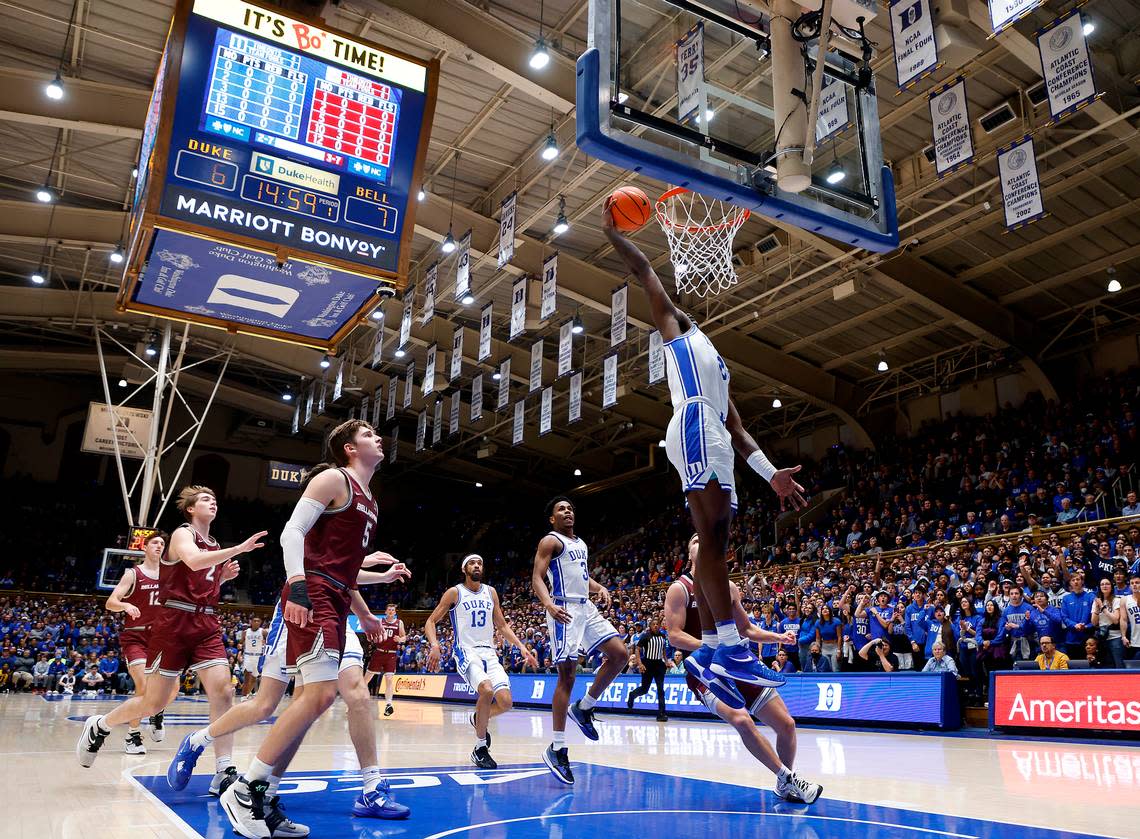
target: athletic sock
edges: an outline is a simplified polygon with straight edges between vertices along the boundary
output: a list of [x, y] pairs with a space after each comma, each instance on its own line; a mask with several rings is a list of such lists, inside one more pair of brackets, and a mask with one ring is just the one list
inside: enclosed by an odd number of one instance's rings
[[213, 743], [214, 739], [208, 732], [208, 727], [204, 727], [191, 734], [190, 741], [191, 746], [195, 748], [204, 748]]
[[718, 637], [716, 631], [702, 631], [701, 638], [702, 646], [706, 647], [715, 648], [718, 644]]
[[96, 719], [96, 725], [99, 732], [105, 735], [110, 733], [111, 729], [105, 723], [106, 715], [99, 715]]
[[793, 771], [785, 766], [781, 766], [777, 773], [778, 782], [782, 784], [789, 782], [793, 775]]
[[226, 755], [218, 756], [215, 763], [216, 772], [222, 772], [231, 766], [233, 766], [233, 763], [231, 755], [227, 754]]
[[579, 700], [579, 704], [582, 709], [587, 711], [593, 709], [596, 704], [597, 700], [592, 697], [588, 692]]
[[716, 635], [719, 646], [732, 646], [741, 643], [741, 638], [734, 620], [729, 620], [716, 623]]
[[566, 738], [565, 731], [556, 731], [553, 732], [553, 749], [556, 751], [566, 747]]
[[272, 773], [273, 767], [255, 758], [250, 763], [249, 767], [244, 774], [244, 778], [248, 781], [268, 780]]
[[363, 782], [363, 792], [366, 794], [376, 790], [381, 780], [381, 774], [378, 766], [374, 765], [373, 766], [363, 767], [361, 771]]
[[486, 737], [482, 738], [476, 738], [476, 748], [483, 747], [487, 747], [488, 743]]
[[274, 775], [270, 775], [267, 779], [268, 783], [268, 787], [266, 791], [267, 795], [272, 796], [277, 794], [279, 785], [281, 781], [281, 777]]
[[136, 734], [141, 734], [141, 729], [136, 726], [132, 726], [128, 728], [128, 736], [132, 736]]

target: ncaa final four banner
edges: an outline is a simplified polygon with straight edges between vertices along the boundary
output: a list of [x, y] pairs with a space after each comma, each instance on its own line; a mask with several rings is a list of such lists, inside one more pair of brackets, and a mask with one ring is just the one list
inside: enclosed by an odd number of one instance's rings
[[461, 325], [456, 327], [453, 333], [453, 338], [452, 353], [449, 371], [449, 381], [453, 382], [460, 377], [462, 368], [462, 361], [464, 337], [464, 327]]
[[493, 310], [493, 303], [489, 302], [481, 309], [480, 324], [480, 332], [477, 361], [482, 361], [491, 356], [491, 333]]
[[515, 403], [514, 408], [512, 435], [512, 445], [519, 445], [523, 440], [524, 419], [525, 409], [525, 401], [521, 399]]
[[627, 305], [628, 285], [624, 284], [612, 292], [611, 303], [611, 347], [617, 346], [625, 341], [627, 334]]
[[577, 371], [570, 378], [568, 417], [568, 424], [573, 424], [581, 420], [581, 413], [582, 377], [582, 371]]
[[1004, 203], [1005, 224], [1008, 229], [1014, 230], [1037, 220], [1045, 215], [1032, 138], [1027, 137], [998, 151], [998, 167]]
[[456, 270], [455, 301], [461, 303], [470, 290], [470, 255], [472, 232], [470, 228], [459, 241]]
[[496, 407], [497, 411], [504, 411], [509, 403], [510, 387], [511, 365], [511, 358], [509, 357], [500, 362], [499, 368], [499, 386]]
[[425, 294], [421, 321], [421, 325], [426, 325], [434, 318], [436, 290], [438, 275], [438, 263], [435, 263], [427, 270], [425, 284]]
[[517, 337], [523, 333], [525, 326], [526, 276], [516, 279], [512, 286], [512, 299], [509, 332], [509, 340], [513, 341]]
[[852, 125], [848, 103], [846, 84], [830, 77], [825, 76], [822, 82], [820, 100], [816, 126], [816, 142], [822, 142], [836, 134], [841, 133]]
[[654, 384], [665, 377], [664, 363], [663, 340], [660, 331], [654, 330], [649, 337], [649, 353], [648, 368], [649, 384]]
[[1057, 122], [1096, 99], [1098, 95], [1091, 61], [1083, 28], [1082, 16], [1078, 9], [1074, 9], [1068, 16], [1057, 19], [1037, 33], [1037, 41], [1047, 93], [1052, 122]]
[[470, 419], [472, 423], [479, 421], [482, 417], [483, 407], [483, 373], [474, 375], [471, 386]]
[[572, 368], [573, 320], [568, 320], [560, 326], [559, 331], [558, 359], [557, 376], [560, 378], [570, 373]]
[[552, 410], [552, 386], [548, 386], [542, 390], [541, 398], [540, 421], [540, 436], [544, 436], [551, 431]]
[[891, 0], [890, 11], [892, 37], [897, 83], [899, 90], [908, 89], [937, 70], [940, 65], [930, 5], [930, 0]]
[[529, 379], [529, 392], [534, 392], [542, 388], [543, 379], [544, 339], [540, 338], [533, 343], [531, 349]]
[[540, 319], [544, 321], [550, 318], [555, 313], [556, 305], [557, 273], [558, 253], [556, 252], [544, 260], [543, 265], [542, 295], [541, 304]]
[[992, 30], [992, 35], [997, 35], [1043, 4], [1044, 0], [988, 0], [989, 11]]
[[968, 164], [974, 157], [973, 142], [966, 95], [965, 80], [961, 77], [935, 89], [929, 94], [929, 107], [932, 124], [936, 171], [939, 177], [943, 177]]
[[514, 253], [515, 222], [517, 193], [513, 192], [501, 201], [501, 212], [499, 238], [499, 250], [497, 264], [498, 268], [502, 268], [512, 260]]
[[605, 408], [611, 407], [617, 403], [617, 378], [618, 356], [617, 352], [613, 352], [605, 357], [604, 362], [604, 375], [602, 407]]

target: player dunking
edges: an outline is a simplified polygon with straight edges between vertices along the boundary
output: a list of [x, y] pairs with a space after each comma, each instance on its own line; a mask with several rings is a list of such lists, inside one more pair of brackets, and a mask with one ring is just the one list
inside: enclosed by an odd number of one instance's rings
[[[357, 581], [378, 517], [378, 505], [367, 487], [384, 457], [381, 440], [368, 423], [353, 419], [335, 427], [329, 436], [327, 450], [334, 464], [320, 463], [306, 478], [302, 495], [280, 537], [287, 581], [282, 593], [284, 619], [290, 623], [286, 647], [286, 670], [302, 674], [305, 690], [279, 716], [244, 774], [221, 795], [222, 807], [236, 833], [252, 839], [270, 838], [285, 816], [268, 806], [270, 776], [280, 777], [288, 765], [286, 758], [335, 699], [340, 660], [345, 650], [348, 612], [356, 614], [369, 641], [379, 641], [380, 625], [357, 590]], [[393, 817], [407, 817], [409, 810], [392, 802], [386, 789], [380, 786], [379, 767], [362, 767], [365, 806], [389, 809]]]
[[366, 684], [370, 685], [374, 676], [379, 675], [385, 690], [386, 700], [384, 716], [391, 716], [394, 711], [393, 698], [397, 665], [397, 647], [406, 641], [406, 631], [403, 621], [397, 615], [396, 604], [390, 603], [386, 607], [384, 616], [381, 620], [382, 628], [382, 640], [372, 649], [367, 663]]
[[[686, 683], [709, 709], [734, 727], [750, 753], [777, 776], [776, 795], [788, 801], [811, 804], [822, 794], [822, 786], [799, 778], [793, 770], [796, 753], [796, 726], [776, 688], [739, 683], [735, 686], [745, 700], [746, 708], [734, 709], [718, 699], [708, 688], [688, 673]], [[665, 597], [665, 621], [670, 644], [688, 655], [700, 648], [701, 619], [694, 592], [693, 578], [686, 574], [670, 585]], [[730, 582], [730, 592], [735, 623], [742, 635], [757, 643], [795, 643], [794, 632], [781, 634], [764, 630], [752, 624], [741, 605], [739, 590]], [[775, 751], [758, 730], [753, 717], [772, 728], [777, 736]], [[699, 537], [695, 534], [689, 541], [688, 552], [691, 568], [697, 564]]]
[[251, 620], [250, 625], [242, 633], [243, 662], [245, 675], [242, 687], [242, 696], [248, 696], [253, 690], [260, 675], [260, 660], [264, 652], [269, 631], [262, 627], [260, 618], [255, 616]]
[[[588, 739], [599, 740], [594, 723], [594, 707], [601, 695], [626, 664], [627, 656], [625, 648], [612, 624], [602, 616], [588, 597], [595, 593], [606, 608], [610, 605], [610, 594], [605, 587], [589, 577], [587, 544], [575, 535], [575, 508], [568, 498], [560, 495], [547, 504], [546, 514], [552, 529], [538, 544], [532, 571], [532, 588], [547, 613], [547, 626], [558, 677], [552, 703], [553, 741], [543, 754], [543, 761], [560, 782], [571, 786], [574, 781], [565, 740], [567, 711]], [[575, 671], [580, 649], [589, 655], [599, 649], [605, 657], [586, 695], [571, 706], [569, 701], [575, 681]]]
[[801, 466], [776, 470], [745, 429], [729, 393], [729, 371], [710, 340], [689, 317], [677, 310], [645, 255], [615, 228], [608, 208], [603, 213], [603, 226], [608, 238], [642, 286], [649, 301], [654, 322], [664, 341], [667, 376], [674, 413], [666, 433], [666, 453], [679, 475], [699, 541], [700, 556], [694, 572], [694, 593], [702, 619], [701, 647], [685, 660], [685, 668], [731, 708], [740, 709], [746, 704], [736, 687], [737, 682], [761, 686], [780, 686], [786, 679], [756, 659], [742, 640], [734, 618], [726, 558], [730, 526], [736, 502], [733, 449], [773, 487], [782, 502], [803, 507], [802, 487], [792, 478]]
[[497, 629], [506, 640], [520, 650], [527, 664], [537, 668], [537, 659], [519, 640], [503, 614], [497, 592], [493, 587], [483, 584], [483, 558], [477, 554], [469, 554], [460, 562], [465, 581], [447, 590], [425, 623], [424, 634], [430, 645], [428, 669], [434, 671], [439, 667], [440, 649], [436, 633], [436, 625], [446, 613], [450, 615], [454, 637], [453, 654], [458, 673], [477, 694], [476, 708], [470, 719], [476, 734], [476, 744], [470, 756], [475, 766], [485, 769], [494, 769], [498, 766], [488, 751], [491, 739], [488, 729], [489, 720], [511, 709], [513, 702], [509, 679], [497, 655], [494, 643], [494, 633]]
[[[187, 486], [180, 491], [178, 505], [188, 521], [172, 533], [167, 557], [161, 561], [159, 580], [159, 601], [161, 606], [151, 627], [148, 642], [145, 693], [126, 701], [107, 714], [88, 717], [75, 750], [82, 766], [91, 767], [108, 733], [115, 726], [161, 712], [177, 695], [180, 675], [184, 669], [196, 672], [207, 694], [211, 719], [216, 719], [232, 706], [231, 676], [217, 611], [220, 586], [238, 575], [237, 556], [261, 547], [264, 530], [225, 550], [209, 533], [218, 510], [215, 492], [204, 486]], [[210, 788], [215, 796], [231, 762], [232, 736], [215, 741], [216, 772]]]
[[[162, 532], [155, 532], [145, 539], [143, 561], [133, 568], [127, 569], [106, 601], [106, 608], [112, 612], [126, 612], [126, 620], [119, 639], [123, 659], [133, 682], [135, 697], [145, 695], [147, 646], [150, 627], [156, 618], [159, 607], [159, 585], [160, 563], [166, 547], [167, 535]], [[125, 749], [127, 754], [147, 754], [141, 738], [140, 719], [129, 720]], [[165, 737], [162, 711], [151, 718], [151, 738], [160, 743]]]

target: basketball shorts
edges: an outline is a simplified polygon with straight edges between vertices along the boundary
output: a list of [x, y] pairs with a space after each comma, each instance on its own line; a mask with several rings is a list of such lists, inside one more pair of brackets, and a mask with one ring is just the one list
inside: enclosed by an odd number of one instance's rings
[[227, 652], [223, 643], [220, 625], [216, 615], [193, 613], [163, 606], [149, 631], [145, 672], [149, 675], [156, 672], [165, 677], [178, 678], [184, 669], [194, 672], [214, 666], [228, 666]]
[[[736, 686], [744, 699], [746, 707], [751, 715], [755, 716], [765, 705], [778, 696], [777, 689], [770, 687], [762, 687], [737, 681]], [[716, 707], [719, 700], [704, 684], [686, 672], [686, 683], [689, 688], [713, 714], [717, 714]]]
[[243, 652], [243, 664], [245, 672], [256, 677], [260, 675], [260, 663], [264, 656], [264, 646], [256, 652], [247, 650]]
[[149, 634], [149, 628], [136, 630], [124, 630], [120, 635], [121, 658], [130, 667], [147, 664], [147, 653]]
[[738, 503], [734, 474], [734, 461], [735, 455], [730, 436], [719, 416], [706, 401], [698, 399], [690, 399], [683, 403], [670, 420], [666, 433], [666, 452], [669, 460], [681, 478], [683, 493], [704, 489], [711, 480], [717, 480], [722, 489], [729, 492], [732, 509], [736, 509]]
[[373, 650], [369, 658], [367, 670], [371, 672], [384, 674], [395, 673], [397, 668], [397, 656], [395, 652], [380, 650]]
[[510, 687], [509, 678], [498, 657], [493, 649], [484, 647], [456, 647], [454, 654], [457, 671], [471, 688], [476, 691], [481, 683], [490, 681], [493, 693]]
[[[264, 652], [257, 663], [261, 678], [268, 678], [287, 684], [297, 673], [290, 672], [286, 666], [285, 659], [289, 633], [297, 627], [290, 627], [283, 617], [281, 601], [278, 601], [270, 624], [268, 640]], [[358, 636], [353, 632], [346, 632], [343, 652], [340, 657], [336, 671], [337, 675], [352, 666], [363, 667], [363, 649]], [[308, 679], [308, 681], [320, 681], [323, 679]]]
[[567, 602], [560, 604], [572, 616], [569, 624], [560, 623], [547, 613], [547, 629], [551, 644], [552, 659], [554, 663], [575, 659], [582, 653], [589, 655], [608, 639], [617, 636], [617, 632], [611, 623], [602, 616], [593, 602], [587, 600], [581, 603]]
[[[312, 620], [303, 628], [294, 624], [288, 627], [285, 655], [286, 671], [291, 674], [302, 673], [305, 683], [336, 680], [338, 673], [337, 666], [345, 649], [348, 616], [350, 609], [349, 590], [340, 588], [323, 577], [309, 575], [307, 579], [309, 596], [312, 608]], [[281, 600], [287, 602], [288, 586], [282, 589]]]

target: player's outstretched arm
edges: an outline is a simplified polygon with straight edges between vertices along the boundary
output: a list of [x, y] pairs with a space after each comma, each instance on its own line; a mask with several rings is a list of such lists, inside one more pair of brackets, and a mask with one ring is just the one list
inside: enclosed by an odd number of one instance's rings
[[561, 547], [556, 537], [546, 535], [540, 542], [537, 549], [532, 570], [532, 589], [544, 609], [559, 623], [567, 624], [571, 622], [571, 617], [567, 611], [556, 603], [551, 596], [545, 578], [554, 554], [554, 549]]
[[358, 573], [356, 581], [358, 585], [389, 584], [410, 579], [411, 571], [402, 563], [398, 562], [382, 572], [371, 571], [362, 569]]
[[[171, 537], [169, 554], [176, 557], [190, 568], [195, 571], [221, 564], [229, 561], [239, 555], [263, 547], [260, 539], [267, 535], [267, 531], [258, 532], [238, 545], [214, 551], [199, 550], [189, 529], [180, 527], [175, 530]], [[171, 564], [169, 560], [163, 560], [164, 563]]]
[[806, 508], [807, 504], [802, 494], [805, 489], [795, 481], [794, 476], [802, 467], [798, 465], [790, 468], [778, 469], [770, 462], [752, 436], [744, 427], [734, 402], [730, 397], [728, 405], [728, 417], [725, 425], [730, 435], [735, 450], [755, 472], [768, 481], [780, 499], [782, 510], [787, 502], [796, 510]]
[[493, 622], [496, 629], [500, 632], [507, 642], [511, 644], [519, 650], [527, 664], [537, 667], [537, 660], [534, 656], [519, 639], [503, 613], [497, 591], [493, 591], [492, 596], [494, 604], [493, 613]]
[[649, 261], [641, 250], [615, 228], [608, 207], [603, 212], [603, 229], [617, 253], [622, 257], [631, 272], [643, 287], [649, 300], [655, 325], [661, 333], [663, 340], [669, 341], [678, 337], [689, 328], [688, 318], [679, 313]]
[[741, 636], [758, 643], [795, 643], [795, 638], [791, 638], [791, 633], [778, 633], [765, 630], [753, 623], [743, 608], [738, 587], [730, 581], [730, 587], [734, 620]]
[[664, 620], [669, 642], [673, 648], [691, 652], [697, 650], [701, 645], [701, 640], [684, 631], [688, 595], [687, 591], [682, 583], [674, 582], [668, 588], [664, 603]]
[[454, 587], [449, 587], [433, 611], [424, 622], [424, 635], [429, 644], [428, 669], [432, 671], [438, 669], [440, 657], [440, 648], [437, 637], [436, 626], [457, 602], [457, 593]]

